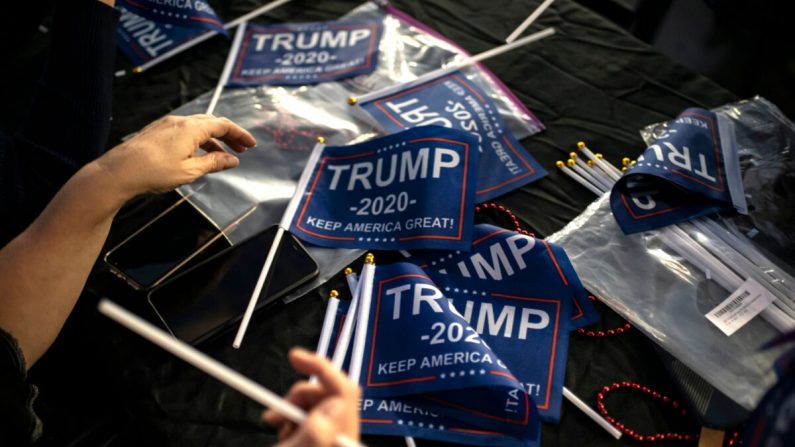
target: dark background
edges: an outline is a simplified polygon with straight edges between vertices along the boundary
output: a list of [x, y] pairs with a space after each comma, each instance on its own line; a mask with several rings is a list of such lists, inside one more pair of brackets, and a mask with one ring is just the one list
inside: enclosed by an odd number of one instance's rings
[[[565, 225], [593, 199], [589, 192], [554, 170], [554, 161], [565, 158], [581, 139], [616, 163], [622, 156], [635, 156], [644, 148], [637, 132], [642, 126], [670, 118], [688, 106], [711, 107], [759, 93], [776, 103], [789, 116], [795, 115], [792, 84], [795, 67], [784, 21], [789, 17], [772, 2], [706, 1], [558, 0], [530, 31], [554, 25], [559, 34], [486, 63], [548, 127], [546, 131], [521, 142], [551, 172], [548, 177], [497, 200], [517, 213], [525, 228], [543, 236]], [[107, 294], [131, 309], [145, 309], [140, 297], [98, 273], [54, 347], [31, 371], [32, 380], [42, 388], [37, 410], [45, 421], [45, 435], [37, 445], [266, 445], [275, 441], [274, 432], [259, 423], [260, 407], [95, 314], [96, 295]], [[215, 38], [140, 75], [130, 75], [116, 79], [113, 126], [108, 148], [127, 134], [214, 87], [228, 48], [228, 40]], [[297, 344], [314, 349], [325, 308], [320, 298], [343, 283], [337, 278], [305, 298], [257, 314], [247, 337], [249, 345], [239, 353], [230, 348], [232, 333], [200, 347], [208, 353], [276, 391], [284, 392], [297, 378], [284, 360], [288, 348]], [[615, 381], [634, 380], [671, 396], [680, 396], [648, 340], [634, 329], [623, 335], [595, 340], [573, 334], [565, 385], [593, 405], [598, 389]], [[402, 0], [393, 4], [474, 53], [498, 45], [540, 1], [420, 1]], [[3, 18], [15, 23], [4, 28], [3, 50], [1, 129], [8, 132], [17, 124], [44, 63], [49, 36], [38, 24], [47, 25], [52, 2], [34, 2]], [[695, 434], [698, 425], [638, 394], [624, 393], [607, 399], [612, 415], [643, 434], [674, 431]], [[544, 425], [543, 445], [612, 445], [633, 443], [614, 441], [571, 405], [565, 403], [560, 425]], [[262, 22], [326, 20], [340, 16], [359, 2], [332, 0], [319, 2], [296, 0], [258, 20]], [[173, 199], [166, 197], [140, 199], [121, 214], [111, 238], [116, 240]], [[237, 17], [262, 3], [251, 0], [210, 1], [224, 19]], [[600, 328], [621, 326], [623, 321], [600, 304], [603, 319]], [[508, 222], [491, 211], [478, 218], [499, 224]], [[366, 439], [372, 445], [401, 445], [402, 440]], [[116, 66], [130, 69], [128, 62], [119, 54]], [[419, 445], [439, 444], [420, 440]]]

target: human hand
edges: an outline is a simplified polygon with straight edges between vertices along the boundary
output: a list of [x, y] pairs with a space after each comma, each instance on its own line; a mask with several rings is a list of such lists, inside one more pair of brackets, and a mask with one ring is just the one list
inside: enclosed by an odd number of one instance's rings
[[[255, 145], [256, 141], [249, 132], [225, 118], [218, 118], [211, 115], [194, 115], [190, 116], [167, 116], [151, 123], [132, 138], [109, 151], [93, 162], [109, 176], [108, 186], [116, 189], [125, 200], [140, 194], [165, 192], [193, 181], [206, 174], [236, 167], [239, 163], [238, 158], [224, 151], [217, 139], [222, 141], [235, 151], [240, 153]], [[197, 155], [198, 146], [208, 152], [203, 155]]]
[[354, 440], [359, 440], [359, 423], [358, 402], [360, 398], [360, 389], [326, 359], [299, 348], [293, 348], [289, 355], [290, 362], [298, 372], [308, 375], [317, 375], [318, 383], [303, 381], [294, 384], [286, 396], [286, 400], [307, 411], [307, 418], [302, 425], [298, 426], [272, 410], [265, 411], [262, 416], [266, 422], [278, 428], [280, 442], [277, 447], [288, 447], [311, 446], [329, 447], [333, 445], [337, 436], [342, 434]]

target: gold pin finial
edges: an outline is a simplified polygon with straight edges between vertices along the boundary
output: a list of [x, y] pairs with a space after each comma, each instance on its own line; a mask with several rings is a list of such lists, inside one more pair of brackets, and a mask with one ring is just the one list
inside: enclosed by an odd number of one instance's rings
[[575, 152], [570, 152], [570, 154], [569, 154], [571, 159], [575, 159], [576, 161], [577, 157], [577, 153]]
[[623, 166], [621, 169], [622, 173], [626, 173], [628, 169], [627, 166]]
[[604, 156], [600, 153], [596, 153], [595, 156], [598, 159], [602, 159], [603, 157]]
[[318, 136], [317, 138], [317, 142], [321, 144], [324, 144], [325, 142], [325, 138], [322, 136]]
[[329, 297], [332, 298], [338, 298], [339, 296], [339, 294], [337, 290], [331, 290], [329, 294]]
[[558, 160], [556, 163], [556, 165], [558, 168], [562, 168], [565, 167], [565, 163], [562, 161]]
[[594, 162], [591, 160], [587, 160], [587, 162], [586, 162], [588, 166], [588, 167], [593, 168], [594, 166]]
[[132, 72], [138, 74], [143, 72], [143, 69], [139, 66], [132, 68]]
[[575, 160], [572, 159], [568, 159], [566, 163], [568, 167], [572, 167], [576, 164]]
[[364, 262], [367, 264], [374, 264], [375, 261], [374, 256], [372, 253], [367, 253], [366, 257]]
[[353, 273], [353, 269], [349, 267], [348, 267], [344, 269], [344, 273], [345, 275], [349, 275]]
[[578, 141], [580, 142], [577, 142], [577, 148], [580, 150], [584, 149], [586, 145], [585, 146], [585, 142], [581, 141]]
[[358, 100], [357, 98], [353, 96], [349, 96], [347, 101], [350, 106], [353, 106], [357, 104]]
[[624, 166], [628, 166], [630, 164], [631, 160], [629, 157], [626, 157], [622, 158], [622, 165]]
[[636, 165], [636, 161], [634, 160], [632, 161], [631, 161], [629, 166], [632, 166]]

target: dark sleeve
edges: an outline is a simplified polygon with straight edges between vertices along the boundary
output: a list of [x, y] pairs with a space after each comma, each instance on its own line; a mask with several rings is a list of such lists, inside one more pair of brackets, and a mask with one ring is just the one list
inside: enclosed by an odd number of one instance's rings
[[110, 127], [113, 72], [115, 56], [115, 35], [119, 12], [96, 0], [73, 0], [68, 2], [60, 2], [56, 10], [47, 67], [37, 86], [34, 98], [21, 126], [9, 141], [4, 142], [0, 162], [2, 169], [0, 207], [10, 211], [13, 218], [8, 233], [1, 235], [0, 245], [26, 227], [39, 213], [61, 186], [81, 167], [104, 152]]
[[42, 434], [42, 423], [33, 411], [33, 403], [38, 393], [37, 387], [26, 383], [27, 376], [24, 358], [15, 338], [0, 328], [0, 397], [0, 438], [4, 445], [26, 445], [35, 441]]

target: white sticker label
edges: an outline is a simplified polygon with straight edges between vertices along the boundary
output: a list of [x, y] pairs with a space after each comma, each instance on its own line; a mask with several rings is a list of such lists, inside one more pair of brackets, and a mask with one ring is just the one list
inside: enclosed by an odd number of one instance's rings
[[729, 336], [745, 325], [749, 321], [761, 312], [772, 303], [776, 299], [765, 288], [752, 278], [749, 278], [733, 293], [725, 300], [707, 314], [706, 317], [720, 329], [724, 333]]

